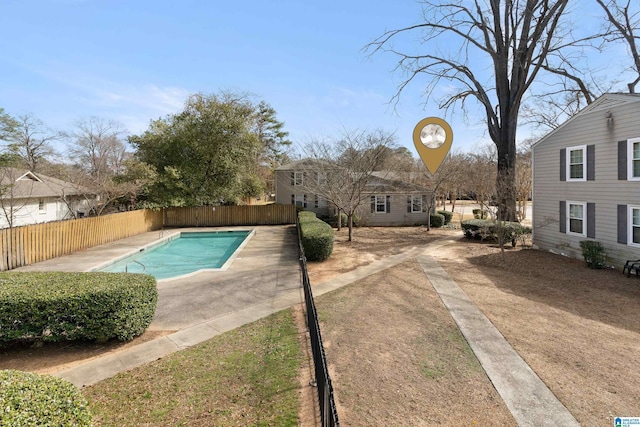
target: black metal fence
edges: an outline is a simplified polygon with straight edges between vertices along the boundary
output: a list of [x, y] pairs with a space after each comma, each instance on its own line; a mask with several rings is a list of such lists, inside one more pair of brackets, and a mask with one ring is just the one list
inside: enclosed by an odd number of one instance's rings
[[328, 370], [326, 358], [321, 336], [317, 314], [307, 270], [306, 260], [300, 234], [300, 225], [297, 223], [300, 266], [302, 273], [302, 279], [306, 305], [307, 324], [309, 331], [312, 351], [315, 369], [315, 379], [317, 388], [322, 427], [330, 427], [339, 426], [338, 416], [334, 398], [334, 394], [332, 385]]

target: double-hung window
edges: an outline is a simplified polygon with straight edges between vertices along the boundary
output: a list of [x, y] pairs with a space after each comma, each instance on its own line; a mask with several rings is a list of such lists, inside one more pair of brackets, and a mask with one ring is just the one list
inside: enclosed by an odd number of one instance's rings
[[628, 209], [628, 245], [633, 246], [640, 247], [640, 206], [629, 206]]
[[566, 229], [568, 234], [572, 234], [582, 236], [582, 237], [586, 236], [586, 210], [586, 203], [582, 202], [572, 202], [567, 202], [568, 210], [567, 221], [567, 225]]
[[569, 147], [566, 150], [567, 155], [566, 156], [567, 181], [586, 181], [587, 169], [586, 154], [586, 144], [581, 146]]
[[304, 185], [304, 172], [300, 171], [301, 172], [296, 171], [295, 173], [294, 171], [294, 186], [300, 186]]
[[422, 195], [412, 195], [408, 196], [408, 212], [413, 213], [418, 213], [423, 212], [423, 199]]
[[307, 196], [304, 194], [292, 194], [291, 196], [292, 200], [292, 204], [296, 205], [296, 206], [304, 208], [307, 208]]
[[391, 196], [387, 195], [371, 195], [371, 213], [377, 213], [375, 214], [384, 213], [390, 213], [391, 207], [390, 200], [391, 202]]
[[634, 138], [627, 141], [627, 163], [628, 180], [640, 180], [640, 138]]

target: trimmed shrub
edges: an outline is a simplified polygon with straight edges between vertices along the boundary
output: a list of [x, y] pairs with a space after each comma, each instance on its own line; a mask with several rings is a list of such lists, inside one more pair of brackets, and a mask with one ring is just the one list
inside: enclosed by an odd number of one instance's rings
[[60, 426], [92, 426], [92, 419], [86, 400], [74, 385], [62, 379], [47, 375], [42, 375], [12, 370], [1, 370], [0, 375], [0, 426], [32, 426], [37, 425]]
[[434, 214], [430, 214], [430, 226], [435, 228], [439, 228], [444, 226], [445, 222], [445, 217], [442, 215], [438, 213]]
[[331, 254], [333, 249], [334, 239], [334, 230], [330, 225], [316, 217], [315, 213], [306, 211], [299, 213], [300, 232], [304, 254], [309, 261], [325, 261]]
[[150, 324], [155, 312], [158, 294], [155, 277], [139, 274], [94, 272], [86, 273], [42, 272], [6, 272], [0, 274], [0, 343], [19, 341], [43, 341], [52, 342], [70, 340], [97, 340], [104, 341], [113, 338], [123, 341], [130, 340], [144, 332]]
[[606, 254], [605, 247], [598, 241], [589, 240], [580, 241], [580, 246], [582, 250], [582, 253], [584, 260], [589, 268], [595, 269], [599, 269], [603, 268], [606, 264], [606, 260], [607, 256]]
[[513, 247], [515, 245], [516, 239], [520, 236], [531, 233], [531, 228], [523, 226], [519, 223], [515, 222], [486, 220], [487, 219], [474, 219], [462, 221], [461, 226], [464, 235], [468, 238], [499, 240], [502, 239], [503, 242], [511, 241]]
[[478, 209], [473, 209], [472, 212], [475, 220], [476, 219], [487, 219], [488, 215], [488, 213], [486, 210]]
[[444, 210], [439, 210], [435, 213], [442, 215], [444, 218], [444, 225], [448, 225], [451, 221], [453, 217], [453, 212], [448, 211]]

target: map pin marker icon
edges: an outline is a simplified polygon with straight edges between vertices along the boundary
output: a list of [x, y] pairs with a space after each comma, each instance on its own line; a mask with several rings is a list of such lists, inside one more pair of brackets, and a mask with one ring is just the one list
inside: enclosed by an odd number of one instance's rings
[[449, 124], [442, 119], [435, 117], [429, 117], [418, 122], [413, 132], [413, 141], [420, 157], [427, 168], [432, 175], [436, 173], [446, 157], [452, 145], [453, 137], [453, 133]]

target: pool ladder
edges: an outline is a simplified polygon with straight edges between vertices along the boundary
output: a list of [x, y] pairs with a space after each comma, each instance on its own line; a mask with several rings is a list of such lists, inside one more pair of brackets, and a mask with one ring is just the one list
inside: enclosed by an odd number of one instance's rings
[[134, 263], [138, 264], [143, 267], [143, 271], [139, 274], [144, 274], [144, 273], [146, 270], [146, 266], [140, 262], [136, 260], [132, 260], [134, 261], [131, 261], [125, 265], [125, 272], [128, 273], [128, 268], [129, 264]]

